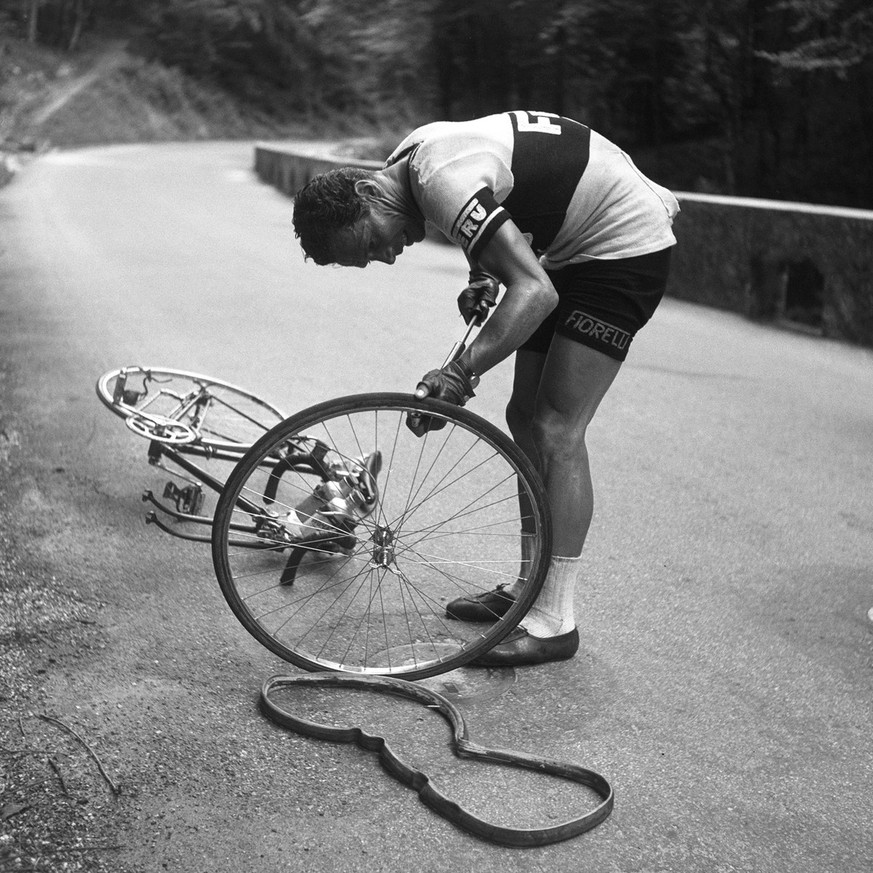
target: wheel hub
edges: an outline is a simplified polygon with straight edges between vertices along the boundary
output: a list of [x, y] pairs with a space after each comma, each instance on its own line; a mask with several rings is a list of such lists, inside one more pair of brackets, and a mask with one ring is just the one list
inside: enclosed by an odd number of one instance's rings
[[373, 546], [373, 550], [372, 565], [376, 567], [390, 568], [395, 562], [394, 533], [388, 526], [377, 525], [372, 536]]

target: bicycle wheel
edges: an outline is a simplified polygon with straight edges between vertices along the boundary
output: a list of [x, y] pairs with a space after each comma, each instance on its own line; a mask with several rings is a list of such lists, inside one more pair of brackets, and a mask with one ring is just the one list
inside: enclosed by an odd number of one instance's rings
[[[550, 519], [544, 487], [530, 461], [506, 435], [470, 411], [437, 400], [420, 401], [409, 395], [380, 393], [345, 397], [306, 409], [276, 427], [247, 452], [229, 477], [217, 507], [212, 542], [214, 566], [224, 597], [243, 626], [270, 651], [304, 669], [395, 675], [410, 679], [424, 678], [462, 666], [500, 641], [523, 618], [543, 583], [551, 545]], [[321, 538], [296, 539], [300, 510], [325, 478], [285, 467], [277, 480], [275, 458], [282, 457], [289, 439], [297, 452], [305, 440], [322, 451], [320, 467], [361, 471], [369, 463], [374, 473], [369, 504], [359, 500], [357, 511], [334, 514], [335, 528], [321, 524]], [[505, 618], [492, 624], [471, 624], [447, 618], [445, 608], [450, 599], [478, 594], [520, 577], [524, 587]], [[408, 413], [429, 415], [444, 426], [418, 438], [405, 426]], [[533, 559], [520, 568], [521, 511], [528, 513], [524, 527], [534, 535]], [[239, 548], [241, 528], [265, 548]]]
[[130, 366], [106, 372], [97, 380], [96, 389], [99, 398], [110, 410], [124, 419], [132, 431], [144, 437], [184, 448], [186, 452], [209, 455], [214, 450], [239, 451], [249, 447], [285, 417], [281, 411], [252, 393], [224, 381], [195, 373], [160, 367]]

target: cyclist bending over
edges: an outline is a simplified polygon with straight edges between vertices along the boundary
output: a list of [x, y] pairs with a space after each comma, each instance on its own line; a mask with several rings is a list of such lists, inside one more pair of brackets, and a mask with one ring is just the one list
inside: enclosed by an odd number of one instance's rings
[[[500, 283], [506, 289], [494, 312], [458, 360], [426, 374], [416, 388], [417, 397], [431, 396], [464, 405], [489, 369], [516, 351], [513, 389], [506, 412], [511, 435], [538, 467], [549, 497], [554, 532], [553, 553], [542, 590], [522, 624], [501, 643], [473, 663], [484, 666], [515, 666], [571, 658], [580, 645], [573, 604], [581, 553], [593, 513], [593, 494], [586, 441], [586, 429], [625, 358], [634, 335], [648, 321], [665, 291], [674, 236], [670, 225], [679, 208], [674, 195], [645, 177], [622, 150], [587, 126], [549, 113], [513, 111], [464, 122], [436, 122], [416, 129], [397, 147], [381, 170], [336, 169], [312, 179], [295, 197], [294, 226], [306, 256], [319, 263], [364, 267], [373, 260], [392, 264], [405, 248], [424, 239], [427, 220], [464, 249], [470, 268], [470, 280], [457, 302], [467, 323], [495, 304]], [[512, 584], [471, 598], [460, 598], [447, 605], [448, 616], [463, 621], [495, 621], [515, 599]], [[523, 519], [521, 538], [522, 561], [528, 558]]]

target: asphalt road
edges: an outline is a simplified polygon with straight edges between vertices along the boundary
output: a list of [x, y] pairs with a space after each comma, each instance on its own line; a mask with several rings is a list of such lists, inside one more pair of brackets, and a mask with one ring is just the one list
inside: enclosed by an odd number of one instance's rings
[[[453, 302], [466, 273], [457, 250], [423, 242], [391, 266], [336, 270], [304, 263], [290, 232], [290, 202], [251, 176], [251, 144], [120, 146], [44, 156], [0, 193], [0, 308], [4, 381], [14, 402], [4, 413], [3, 463], [14, 479], [15, 548], [43, 572], [64, 580], [90, 610], [77, 647], [58, 650], [45, 638], [30, 653], [40, 668], [39, 702], [87, 738], [122, 789], [120, 797], [94, 800], [93, 842], [105, 846], [114, 871], [311, 871], [736, 871], [865, 873], [873, 867], [873, 720], [871, 712], [873, 573], [873, 353], [833, 342], [747, 322], [737, 316], [667, 299], [639, 338], [592, 428], [591, 449], [598, 502], [577, 600], [583, 648], [572, 662], [497, 674], [465, 670], [451, 680], [474, 740], [592, 766], [610, 779], [616, 791], [615, 813], [592, 833], [545, 849], [502, 849], [461, 832], [424, 807], [361, 750], [286, 734], [265, 720], [255, 706], [260, 683], [274, 672], [294, 672], [252, 641], [230, 613], [214, 583], [208, 547], [173, 540], [143, 524], [139, 492], [163, 481], [146, 463], [145, 445], [99, 405], [92, 384], [103, 370], [138, 362], [209, 373], [256, 390], [288, 412], [343, 393], [410, 389], [423, 372], [440, 363], [462, 327]], [[462, 803], [493, 821], [535, 828], [591, 806], [585, 793], [451, 757], [446, 729], [433, 713], [356, 695], [300, 700], [323, 717], [364, 721]], [[510, 375], [504, 364], [485, 378], [470, 408], [500, 424]]]

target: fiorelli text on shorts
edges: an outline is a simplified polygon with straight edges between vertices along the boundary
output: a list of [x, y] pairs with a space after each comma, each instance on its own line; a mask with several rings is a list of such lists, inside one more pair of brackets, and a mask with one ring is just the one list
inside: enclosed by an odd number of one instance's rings
[[576, 309], [564, 322], [564, 328], [585, 335], [621, 350], [626, 349], [631, 339], [631, 334], [605, 322], [599, 320]]

